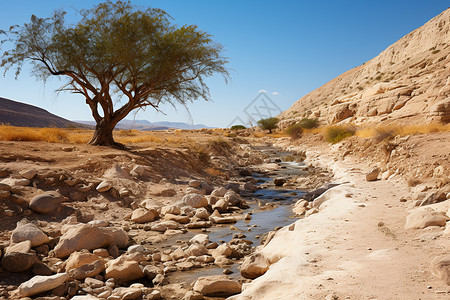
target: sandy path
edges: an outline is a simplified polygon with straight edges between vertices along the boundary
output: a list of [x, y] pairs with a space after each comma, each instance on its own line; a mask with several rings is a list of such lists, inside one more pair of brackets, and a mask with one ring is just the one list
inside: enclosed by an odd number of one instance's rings
[[421, 230], [404, 230], [405, 220], [412, 201], [400, 202], [400, 198], [410, 196], [410, 189], [402, 182], [381, 180], [374, 182], [366, 182], [364, 174], [372, 167], [348, 159], [344, 161], [336, 161], [332, 154], [312, 150], [308, 154], [310, 163], [329, 166], [334, 173], [337, 182], [350, 182], [333, 189], [333, 197], [321, 206], [319, 213], [297, 221], [293, 232], [286, 228], [280, 230], [272, 241], [266, 247], [259, 251], [271, 261], [275, 262], [265, 274], [246, 286], [242, 294], [233, 299], [450, 299], [450, 288], [431, 274], [429, 268], [430, 262], [435, 256], [447, 253], [450, 248], [450, 238], [441, 236], [443, 229], [434, 227]]

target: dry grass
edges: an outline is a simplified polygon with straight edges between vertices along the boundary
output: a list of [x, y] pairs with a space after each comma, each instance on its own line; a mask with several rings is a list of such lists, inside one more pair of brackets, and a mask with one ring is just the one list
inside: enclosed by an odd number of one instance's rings
[[383, 137], [400, 135], [401, 136], [420, 134], [427, 134], [435, 132], [445, 132], [450, 131], [450, 124], [441, 124], [433, 123], [433, 124], [402, 126], [395, 125], [363, 128], [357, 130], [355, 135], [362, 138], [375, 138], [382, 139]]
[[52, 143], [63, 142], [68, 142], [68, 130], [56, 128], [37, 128], [21, 127], [17, 127], [6, 125], [0, 125], [0, 141], [43, 141]]

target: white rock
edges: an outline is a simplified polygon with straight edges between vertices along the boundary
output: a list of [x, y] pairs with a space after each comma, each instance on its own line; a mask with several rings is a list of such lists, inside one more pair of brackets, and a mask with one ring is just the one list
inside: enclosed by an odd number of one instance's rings
[[68, 273], [60, 273], [50, 276], [36, 276], [25, 282], [20, 285], [18, 289], [18, 294], [23, 297], [31, 296], [34, 295], [51, 290], [59, 286], [65, 282], [69, 277]]
[[106, 192], [112, 188], [112, 186], [110, 182], [106, 181], [102, 181], [96, 188], [97, 191], [100, 192]]
[[192, 207], [195, 208], [207, 207], [208, 206], [208, 202], [205, 196], [203, 195], [192, 193], [185, 195], [182, 200], [183, 203]]

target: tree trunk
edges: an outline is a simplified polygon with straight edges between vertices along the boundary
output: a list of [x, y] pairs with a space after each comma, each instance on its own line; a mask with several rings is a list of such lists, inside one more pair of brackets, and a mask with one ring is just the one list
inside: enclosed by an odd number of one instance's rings
[[93, 145], [108, 146], [112, 146], [116, 145], [116, 144], [113, 138], [113, 130], [115, 126], [115, 124], [110, 121], [105, 121], [105, 117], [101, 121], [96, 124], [94, 135], [89, 144]]

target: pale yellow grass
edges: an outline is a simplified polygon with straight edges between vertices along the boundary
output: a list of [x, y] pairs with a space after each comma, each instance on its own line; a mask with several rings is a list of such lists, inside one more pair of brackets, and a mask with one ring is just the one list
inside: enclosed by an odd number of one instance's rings
[[43, 141], [52, 143], [63, 142], [68, 142], [68, 131], [63, 129], [55, 128], [40, 128], [18, 127], [6, 125], [0, 125], [0, 141]]
[[381, 135], [388, 134], [395, 136], [396, 135], [404, 136], [409, 135], [422, 134], [426, 134], [436, 132], [443, 132], [450, 131], [450, 124], [440, 124], [435, 123], [431, 124], [416, 125], [400, 126], [397, 125], [385, 126], [369, 127], [358, 129], [355, 135], [362, 138], [369, 138], [376, 137]]

